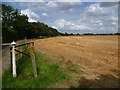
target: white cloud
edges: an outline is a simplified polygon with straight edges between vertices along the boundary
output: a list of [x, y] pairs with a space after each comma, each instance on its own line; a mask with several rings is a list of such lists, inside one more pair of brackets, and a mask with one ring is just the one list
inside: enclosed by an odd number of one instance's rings
[[87, 8], [85, 11], [86, 16], [96, 18], [102, 18], [103, 16], [103, 18], [107, 16], [108, 18], [108, 16], [112, 17], [116, 15], [117, 17], [117, 11], [118, 13], [117, 7], [119, 6], [115, 5], [117, 6], [106, 7], [102, 7], [101, 8], [100, 3], [96, 3], [98, 4], [92, 4], [88, 7]]
[[50, 26], [53, 28], [58, 29], [56, 26]]
[[31, 22], [36, 22], [38, 21], [30, 18], [29, 19], [28, 21]]
[[87, 11], [90, 12], [94, 13], [99, 12], [101, 13], [103, 9], [103, 8], [98, 5], [100, 4], [92, 4], [91, 6], [87, 7]]
[[56, 8], [58, 6], [55, 2], [51, 1], [49, 1], [46, 5], [46, 7], [51, 8]]
[[30, 22], [37, 22], [37, 20], [40, 16], [37, 14], [33, 12], [29, 9], [25, 9], [27, 10], [21, 10], [21, 15], [23, 15], [23, 14], [28, 16], [29, 19], [27, 20]]
[[[107, 6], [103, 7], [100, 6], [100, 3], [91, 4], [86, 7], [82, 8], [84, 11], [79, 12], [77, 7], [77, 9], [74, 7], [81, 5], [81, 3], [73, 2], [57, 3], [59, 2], [48, 1], [50, 2], [42, 3], [29, 3], [29, 4], [31, 8], [33, 7], [38, 10], [41, 9], [41, 17], [47, 17], [49, 14], [49, 18], [50, 17], [48, 21], [49, 25], [56, 29], [61, 30], [67, 31], [70, 30], [74, 32], [74, 31], [78, 31], [79, 32], [84, 31], [96, 33], [103, 32], [117, 32], [118, 20], [118, 6], [116, 5]], [[29, 14], [30, 21], [36, 21], [38, 17], [37, 18], [33, 18], [36, 17], [36, 14], [31, 14], [29, 13], [33, 11], [27, 10], [26, 11], [28, 16]], [[66, 11], [72, 11], [67, 13]], [[65, 13], [63, 13], [59, 12], [61, 11]], [[51, 24], [51, 21], [55, 21], [53, 22]], [[65, 19], [60, 19], [60, 18], [64, 18]], [[75, 14], [79, 14], [77, 16]], [[80, 10], [82, 9], [80, 8], [79, 8]], [[77, 17], [77, 21], [76, 18], [76, 16]], [[46, 21], [45, 21], [46, 23], [48, 22]], [[50, 14], [49, 12], [50, 10]], [[67, 16], [68, 15], [70, 16]]]
[[114, 25], [118, 24], [116, 22], [112, 22], [113, 26]]
[[[55, 2], [53, 1], [49, 1], [47, 2], [40, 2], [36, 3], [38, 2], [27, 3], [25, 4], [29, 9], [34, 10], [48, 10], [53, 8], [57, 8], [58, 6], [59, 5]], [[24, 5], [24, 3], [21, 4]]]
[[100, 7], [100, 6], [99, 2], [98, 4], [93, 4], [86, 8], [85, 12], [86, 16], [96, 18], [104, 17], [110, 14], [110, 12], [106, 10], [104, 9], [106, 8]]
[[[69, 12], [74, 11], [74, 7], [79, 6], [77, 5], [81, 5], [81, 2], [70, 2], [72, 1], [66, 2], [61, 2], [55, 1], [57, 2], [53, 1], [50, 1], [46, 2], [42, 2], [38, 3], [34, 2], [32, 3], [28, 3], [26, 4], [28, 7], [29, 8], [32, 10], [46, 10], [53, 9], [57, 9], [63, 12], [69, 11], [71, 11]], [[23, 4], [24, 4], [24, 3], [23, 2]]]
[[54, 22], [53, 26], [57, 28], [58, 30], [62, 30], [62, 31], [64, 30], [65, 32], [69, 30], [69, 31], [74, 32], [78, 31], [79, 32], [85, 32], [100, 33], [116, 32], [118, 31], [118, 18], [117, 14], [118, 14], [117, 10], [117, 6], [106, 7], [102, 7], [101, 8], [100, 3], [95, 3], [97, 4], [92, 4], [86, 8], [84, 12], [80, 15], [78, 20], [76, 21], [69, 21], [70, 19], [67, 20], [63, 19], [58, 19]]
[[81, 25], [78, 24], [73, 22], [67, 21], [63, 19], [58, 19], [53, 23], [57, 26], [54, 26], [58, 29], [71, 30], [82, 30], [88, 28], [86, 26], [81, 24]]
[[48, 16], [47, 13], [42, 13], [41, 16], [46, 17]]
[[103, 25], [102, 21], [97, 21], [95, 22], [99, 25]]
[[107, 7], [102, 7], [101, 8], [100, 3], [96, 3], [98, 4], [92, 4], [88, 7], [87, 7], [83, 13], [78, 21], [79, 24], [83, 24], [90, 29], [87, 31], [100, 32], [117, 32], [118, 30], [118, 22], [117, 24], [118, 20], [118, 13], [117, 8], [119, 7], [115, 6]]
[[110, 18], [114, 21], [118, 21], [118, 17], [112, 17]]
[[56, 3], [58, 4], [58, 8], [59, 8], [61, 12], [72, 11], [74, 10], [74, 7], [81, 5], [81, 2], [63, 2], [65, 3], [61, 2], [63, 3]]

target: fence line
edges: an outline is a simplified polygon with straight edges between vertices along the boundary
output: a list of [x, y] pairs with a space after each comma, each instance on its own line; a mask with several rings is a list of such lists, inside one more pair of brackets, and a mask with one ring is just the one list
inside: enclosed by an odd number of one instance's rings
[[[19, 59], [21, 57], [21, 53], [23, 55], [25, 55], [31, 58], [32, 62], [33, 73], [35, 78], [37, 78], [37, 72], [35, 60], [34, 49], [34, 42], [27, 43], [19, 45], [15, 45], [17, 44], [13, 41], [11, 44], [12, 44], [12, 47], [10, 48], [11, 60], [12, 67], [13, 77], [16, 77], [17, 76], [16, 69], [16, 56], [20, 55], [18, 56], [20, 56]], [[24, 51], [20, 48], [24, 46], [25, 46], [26, 46], [25, 50]], [[27, 54], [26, 52], [29, 48], [30, 54]], [[17, 51], [17, 55], [16, 53]], [[20, 49], [21, 49], [21, 50], [20, 51]]]

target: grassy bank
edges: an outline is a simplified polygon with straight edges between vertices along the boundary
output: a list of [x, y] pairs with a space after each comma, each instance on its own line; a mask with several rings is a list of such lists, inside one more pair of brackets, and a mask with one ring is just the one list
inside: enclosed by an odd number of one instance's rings
[[63, 71], [62, 67], [61, 67], [56, 63], [49, 63], [47, 58], [45, 59], [41, 58], [41, 54], [37, 52], [35, 52], [36, 60], [38, 74], [38, 78], [36, 80], [34, 77], [32, 71], [31, 59], [29, 57], [25, 56], [24, 55], [21, 59], [17, 60], [17, 77], [15, 78], [12, 77], [11, 69], [9, 67], [8, 71], [7, 69], [3, 75], [3, 79], [2, 84], [3, 84], [3, 88], [44, 88], [53, 87], [54, 85], [54, 84], [58, 83], [62, 82], [61, 83], [65, 82], [70, 79], [70, 76], [66, 75]]

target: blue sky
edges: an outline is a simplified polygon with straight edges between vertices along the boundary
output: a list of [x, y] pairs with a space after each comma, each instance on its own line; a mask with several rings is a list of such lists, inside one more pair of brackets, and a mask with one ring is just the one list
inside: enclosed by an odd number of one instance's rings
[[49, 26], [55, 28], [59, 31], [65, 33], [63, 32], [72, 33], [113, 33], [118, 32], [118, 7], [117, 3], [103, 2], [102, 3], [98, 2], [57, 2], [50, 1], [46, 2], [4, 2], [4, 4], [9, 5], [21, 11], [21, 14], [24, 14], [28, 16], [29, 18], [29, 22], [35, 22], [40, 21], [38, 22], [43, 22]]

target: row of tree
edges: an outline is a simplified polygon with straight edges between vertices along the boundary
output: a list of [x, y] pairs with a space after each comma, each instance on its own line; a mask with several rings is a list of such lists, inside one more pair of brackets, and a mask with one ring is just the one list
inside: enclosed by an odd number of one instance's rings
[[81, 33], [73, 34], [75, 33], [70, 33], [64, 32], [66, 33], [60, 33], [60, 35], [65, 36], [70, 36], [83, 35], [120, 35], [120, 33], [95, 33], [97, 34], [93, 33], [87, 33], [79, 34]]
[[[38, 37], [40, 38], [44, 37], [59, 36], [59, 35], [64, 36], [79, 35], [120, 35], [120, 33], [116, 33], [112, 34], [114, 33], [106, 34], [99, 34], [87, 33], [81, 34], [77, 33], [77, 34], [70, 33], [70, 34], [66, 32], [65, 33], [61, 33], [59, 32], [55, 29], [41, 22], [34, 22], [32, 23], [28, 22], [28, 17], [25, 15], [21, 15], [20, 10], [15, 9], [10, 6], [4, 5], [6, 4], [0, 4], [1, 5], [2, 5], [2, 10], [0, 10], [0, 16], [1, 16], [3, 17], [0, 17], [0, 23], [2, 20], [2, 41], [5, 42], [12, 42], [14, 40], [18, 40], [26, 38], [38, 38]], [[2, 12], [2, 15], [1, 14]]]
[[1, 16], [2, 22], [2, 41], [5, 42], [11, 42], [13, 40], [17, 40], [27, 38], [36, 38], [40, 36], [57, 36], [61, 34], [55, 29], [51, 27], [47, 27], [49, 26], [41, 22], [34, 22], [32, 23], [28, 22], [28, 17], [25, 15], [21, 15], [20, 11], [4, 4], [2, 4], [2, 18]]

